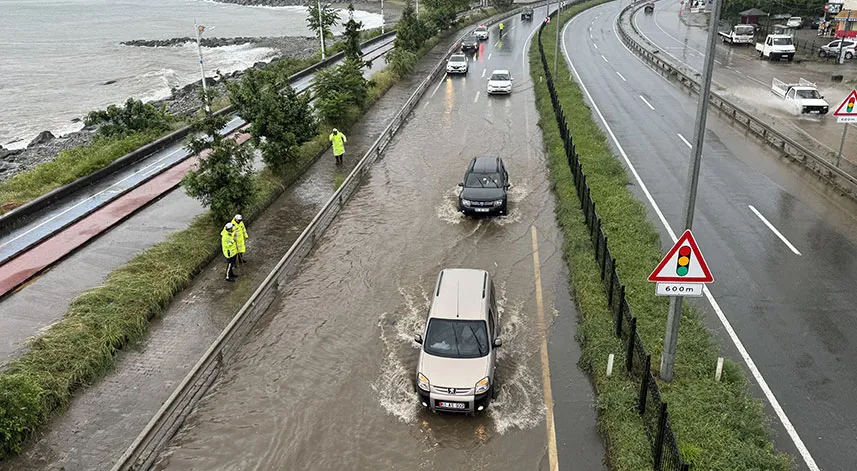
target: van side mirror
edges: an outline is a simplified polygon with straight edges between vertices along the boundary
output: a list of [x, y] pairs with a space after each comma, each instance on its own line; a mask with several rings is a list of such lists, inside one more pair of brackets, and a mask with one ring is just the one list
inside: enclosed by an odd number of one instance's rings
[[506, 183], [505, 186], [506, 190], [507, 189], [511, 188], [511, 184], [510, 183]]
[[459, 187], [463, 187], [464, 185], [464, 183], [463, 182], [459, 182], [458, 185]]
[[496, 348], [498, 348], [502, 346], [502, 339], [498, 337], [494, 339], [493, 346]]
[[417, 344], [421, 344], [423, 343], [423, 339], [421, 334], [416, 334], [415, 333], [414, 340]]

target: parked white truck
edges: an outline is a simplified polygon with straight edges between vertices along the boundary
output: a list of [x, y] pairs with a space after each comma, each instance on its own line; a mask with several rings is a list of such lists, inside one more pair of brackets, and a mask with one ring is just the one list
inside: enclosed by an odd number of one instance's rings
[[798, 83], [786, 83], [778, 79], [774, 78], [772, 84], [772, 93], [784, 99], [795, 114], [818, 114], [823, 115], [828, 113], [829, 109], [829, 104], [824, 100], [822, 95], [817, 90], [816, 84], [801, 78]]
[[752, 25], [740, 24], [731, 27], [730, 31], [722, 31], [718, 32], [723, 42], [727, 42], [731, 44], [752, 44], [754, 37], [754, 28]]
[[776, 34], [771, 34], [767, 36], [765, 41], [761, 43], [756, 43], [756, 49], [759, 53], [760, 58], [768, 58], [771, 60], [779, 60], [785, 57], [788, 61], [792, 60], [795, 54], [795, 49], [792, 35]]

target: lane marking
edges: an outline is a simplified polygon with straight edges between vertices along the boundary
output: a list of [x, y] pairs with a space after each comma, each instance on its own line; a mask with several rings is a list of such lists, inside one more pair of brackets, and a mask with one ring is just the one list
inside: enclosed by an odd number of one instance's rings
[[620, 72], [616, 71], [616, 73], [623, 81], [627, 82], [627, 80], [625, 78]]
[[554, 403], [552, 395], [551, 379], [547, 343], [547, 331], [545, 322], [539, 256], [537, 231], [535, 226], [531, 226], [534, 270], [534, 280], [536, 291], [536, 300], [539, 328], [542, 334], [540, 349], [544, 400], [546, 408], [546, 428], [548, 444], [549, 467], [550, 471], [558, 471], [558, 459], [554, 415]]
[[492, 53], [489, 53], [487, 57], [487, 60], [490, 60], [492, 55]]
[[687, 147], [692, 149], [692, 145], [682, 134], [678, 133], [677, 133], [678, 137], [684, 142]]
[[749, 207], [755, 214], [790, 250], [797, 255], [800, 256], [802, 255], [798, 250], [781, 232], [760, 213], [753, 205], [748, 205]]
[[477, 103], [481, 91], [477, 91], [475, 96], [474, 99], [474, 104]]
[[655, 111], [655, 108], [641, 95], [639, 95], [640, 99], [653, 111]]
[[594, 49], [599, 49], [597, 44], [595, 43], [593, 43], [593, 46], [596, 48]]
[[605, 62], [609, 63], [608, 59], [602, 54], [601, 57]]
[[483, 69], [481, 76], [482, 77], [484, 77], [486, 73], [487, 69]]
[[448, 73], [445, 73], [442, 78], [438, 83], [437, 85], [431, 94], [428, 101], [430, 101], [434, 96], [438, 90], [439, 88], [446, 80], [448, 76]]
[[[704, 285], [703, 292], [730, 338], [777, 416], [792, 441], [798, 450], [810, 471], [820, 471], [820, 469], [766, 381], [709, 289]], [[563, 52], [577, 82], [586, 95], [629, 169], [673, 242], [677, 242], [677, 237], [657, 204], [610, 127], [602, 113], [580, 77], [568, 53], [565, 41], [562, 41]], [[563, 30], [563, 38], [568, 28], [579, 16], [575, 16], [567, 23]], [[614, 33], [620, 44], [624, 45], [618, 36], [616, 24], [614, 19]], [[625, 46], [628, 51], [632, 56], [636, 56]]]

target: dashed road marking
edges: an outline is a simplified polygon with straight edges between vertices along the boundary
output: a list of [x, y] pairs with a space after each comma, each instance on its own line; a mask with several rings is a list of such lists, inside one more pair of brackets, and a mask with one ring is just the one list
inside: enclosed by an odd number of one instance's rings
[[477, 91], [475, 96], [474, 99], [474, 104], [477, 103], [478, 99], [480, 95], [480, 91]]
[[678, 137], [685, 143], [688, 148], [692, 148], [692, 144], [682, 135], [683, 134], [677, 133]]
[[623, 75], [617, 71], [616, 70], [616, 74], [624, 81], [627, 82], [627, 81]]
[[653, 111], [655, 111], [655, 108], [641, 95], [639, 95], [640, 99]]
[[608, 59], [602, 54], [601, 57], [605, 62], [609, 63]]
[[749, 207], [755, 214], [780, 240], [794, 253], [799, 256], [803, 255], [798, 250], [781, 232], [760, 213], [753, 205], [748, 205]]

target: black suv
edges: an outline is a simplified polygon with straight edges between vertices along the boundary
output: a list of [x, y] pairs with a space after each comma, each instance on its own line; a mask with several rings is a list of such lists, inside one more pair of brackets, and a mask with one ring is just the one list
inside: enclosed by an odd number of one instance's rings
[[521, 19], [532, 20], [534, 11], [532, 7], [525, 7], [522, 12], [521, 15]]
[[510, 187], [508, 174], [500, 157], [474, 157], [467, 167], [463, 182], [458, 184], [462, 189], [459, 195], [459, 210], [465, 214], [507, 214], [507, 191]]
[[479, 42], [477, 38], [474, 34], [469, 34], [463, 38], [461, 42], [461, 50], [466, 51], [470, 50], [474, 51], [478, 50]]

